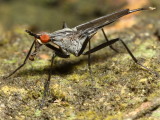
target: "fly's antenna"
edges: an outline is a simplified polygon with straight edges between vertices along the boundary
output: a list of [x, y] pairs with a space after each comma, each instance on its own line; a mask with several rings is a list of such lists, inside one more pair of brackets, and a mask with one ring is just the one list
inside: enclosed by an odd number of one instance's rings
[[157, 8], [153, 7], [145, 7], [147, 8], [142, 8], [131, 10], [129, 10], [129, 13], [131, 13], [144, 10], [155, 10]]
[[25, 30], [25, 32], [26, 32], [30, 35], [35, 37], [36, 38], [40, 38], [40, 36], [28, 30]]

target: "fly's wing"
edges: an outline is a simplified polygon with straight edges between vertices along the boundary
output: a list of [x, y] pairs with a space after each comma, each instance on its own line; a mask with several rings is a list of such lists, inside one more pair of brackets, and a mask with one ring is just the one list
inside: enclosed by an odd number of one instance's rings
[[127, 14], [128, 14], [129, 10], [130, 9], [126, 9], [116, 12], [114, 12], [114, 13], [103, 16], [99, 18], [93, 20], [80, 25], [76, 26], [77, 30], [84, 30], [91, 27], [100, 26], [98, 25], [102, 24], [106, 22], [109, 23], [109, 22], [117, 19]]
[[93, 27], [91, 28], [95, 27], [93, 28], [100, 26], [102, 23], [104, 27], [104, 24], [108, 25], [109, 24], [115, 21], [121, 17], [126, 15], [137, 11], [148, 10], [153, 10], [156, 8], [149, 7], [147, 8], [141, 8], [132, 10], [126, 9], [112, 13], [101, 17], [85, 23], [83, 24], [81, 24], [75, 27], [76, 28], [78, 29], [76, 30], [83, 30]]

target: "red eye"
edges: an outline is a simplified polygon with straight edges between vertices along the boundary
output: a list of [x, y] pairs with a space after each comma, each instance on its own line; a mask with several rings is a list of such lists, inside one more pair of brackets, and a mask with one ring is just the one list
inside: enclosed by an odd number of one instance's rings
[[46, 43], [50, 40], [50, 36], [46, 34], [44, 34], [40, 36], [40, 39], [42, 43]]

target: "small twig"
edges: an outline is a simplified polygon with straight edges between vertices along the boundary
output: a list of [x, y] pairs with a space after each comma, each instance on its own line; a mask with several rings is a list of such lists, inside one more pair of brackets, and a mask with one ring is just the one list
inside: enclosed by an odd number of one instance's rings
[[159, 107], [160, 105], [160, 98], [155, 98], [155, 99], [149, 102], [142, 103], [140, 107], [129, 113], [128, 113], [124, 116], [124, 120], [134, 120], [146, 114]]

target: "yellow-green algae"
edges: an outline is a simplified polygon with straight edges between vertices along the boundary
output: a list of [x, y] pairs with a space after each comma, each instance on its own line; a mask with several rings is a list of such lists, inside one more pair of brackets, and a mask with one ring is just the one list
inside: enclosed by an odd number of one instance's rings
[[17, 93], [17, 92], [21, 94], [25, 95], [27, 91], [23, 88], [18, 88], [10, 86], [5, 86], [1, 87], [1, 92], [2, 92], [7, 96], [13, 93]]

